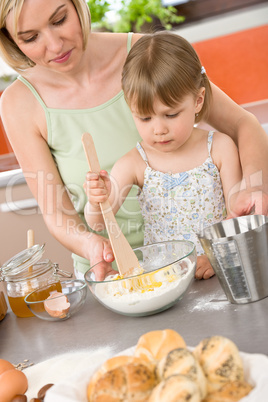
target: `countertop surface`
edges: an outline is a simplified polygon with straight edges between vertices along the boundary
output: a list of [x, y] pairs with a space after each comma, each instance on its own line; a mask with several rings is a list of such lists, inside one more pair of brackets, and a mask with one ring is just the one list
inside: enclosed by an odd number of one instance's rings
[[74, 316], [65, 321], [59, 322], [52, 322], [44, 321], [35, 317], [25, 318], [18, 318], [9, 309], [6, 316], [0, 323], [0, 357], [18, 365], [26, 359], [35, 364], [65, 353], [86, 351], [104, 348], [109, 348], [115, 354], [136, 344], [141, 335], [149, 331], [170, 328], [179, 332], [189, 346], [196, 346], [203, 338], [218, 334], [229, 338], [234, 341], [240, 350], [249, 353], [260, 353], [268, 355], [268, 321], [267, 317], [268, 305], [268, 298], [252, 303], [242, 305], [228, 303], [216, 276], [208, 280], [194, 281], [184, 298], [171, 308], [161, 313], [145, 317], [129, 317], [117, 314], [105, 308], [94, 299], [89, 290], [85, 304]]

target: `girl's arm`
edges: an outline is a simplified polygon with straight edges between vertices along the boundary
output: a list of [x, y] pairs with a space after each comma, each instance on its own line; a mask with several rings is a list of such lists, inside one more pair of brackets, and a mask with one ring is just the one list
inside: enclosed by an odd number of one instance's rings
[[239, 194], [240, 184], [242, 176], [242, 172], [237, 147], [231, 138], [226, 135], [218, 132], [213, 135], [212, 156], [213, 160], [219, 169], [223, 190], [227, 212], [227, 217], [231, 217], [234, 216], [233, 210], [236, 200], [237, 195]]
[[242, 170], [243, 181], [240, 191], [233, 206], [233, 213], [235, 216], [248, 214], [255, 206], [255, 213], [262, 214], [268, 214], [268, 136], [254, 115], [248, 112], [234, 102], [223, 92], [219, 88], [212, 84], [213, 100], [209, 117], [207, 122], [221, 132], [224, 132], [232, 138], [238, 147]]
[[[27, 183], [34, 197], [37, 201], [45, 222], [51, 234], [62, 244], [71, 251], [89, 260], [92, 266], [103, 259], [110, 263], [114, 259], [111, 247], [108, 240], [98, 235], [92, 233], [88, 231], [86, 226], [81, 220], [75, 210], [63, 183], [46, 141], [41, 134], [41, 119], [38, 118], [43, 112], [38, 107], [32, 96], [28, 96], [27, 89], [21, 89], [17, 84], [15, 88], [11, 85], [3, 94], [1, 98], [1, 114], [6, 132], [10, 141], [19, 163], [22, 169]], [[100, 281], [104, 276], [104, 271], [111, 268], [107, 266], [103, 266], [96, 274]]]

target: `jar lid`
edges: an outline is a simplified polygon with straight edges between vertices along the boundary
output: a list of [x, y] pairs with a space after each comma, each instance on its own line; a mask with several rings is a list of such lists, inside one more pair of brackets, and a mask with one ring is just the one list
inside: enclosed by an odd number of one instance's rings
[[29, 267], [33, 265], [38, 261], [39, 261], [42, 256], [44, 252], [45, 244], [41, 245], [36, 244], [30, 248], [24, 250], [17, 254], [9, 260], [2, 265], [1, 270], [2, 281], [6, 277], [12, 277], [16, 275], [24, 273]]

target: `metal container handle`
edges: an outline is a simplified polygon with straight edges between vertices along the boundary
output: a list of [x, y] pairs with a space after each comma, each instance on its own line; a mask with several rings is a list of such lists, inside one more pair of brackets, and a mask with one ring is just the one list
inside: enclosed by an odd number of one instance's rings
[[65, 278], [72, 278], [73, 274], [67, 271], [62, 270], [59, 268], [59, 264], [57, 263], [53, 263], [54, 271], [54, 275], [59, 275]]

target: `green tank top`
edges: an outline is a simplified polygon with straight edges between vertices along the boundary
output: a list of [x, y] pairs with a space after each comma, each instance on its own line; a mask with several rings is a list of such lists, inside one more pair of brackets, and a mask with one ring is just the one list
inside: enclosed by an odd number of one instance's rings
[[[92, 135], [100, 163], [101, 168], [110, 172], [113, 165], [116, 161], [136, 145], [137, 141], [141, 140], [122, 91], [110, 100], [99, 106], [93, 108], [72, 110], [48, 108], [33, 86], [23, 76], [17, 78], [26, 85], [37, 99], [45, 111], [48, 136], [47, 141], [62, 179], [71, 197], [74, 207], [84, 223], [84, 208], [87, 198], [83, 188], [86, 173], [89, 169], [84, 152], [81, 139], [83, 133], [88, 132]], [[118, 212], [116, 218], [119, 225], [132, 247], [137, 247], [143, 244], [143, 223], [137, 199], [137, 187], [133, 186], [126, 200]], [[85, 272], [89, 267], [89, 261], [73, 253], [74, 268], [81, 272]], [[127, 46], [129, 51], [131, 44], [131, 36], [129, 33]], [[104, 232], [100, 234], [107, 236]]]

